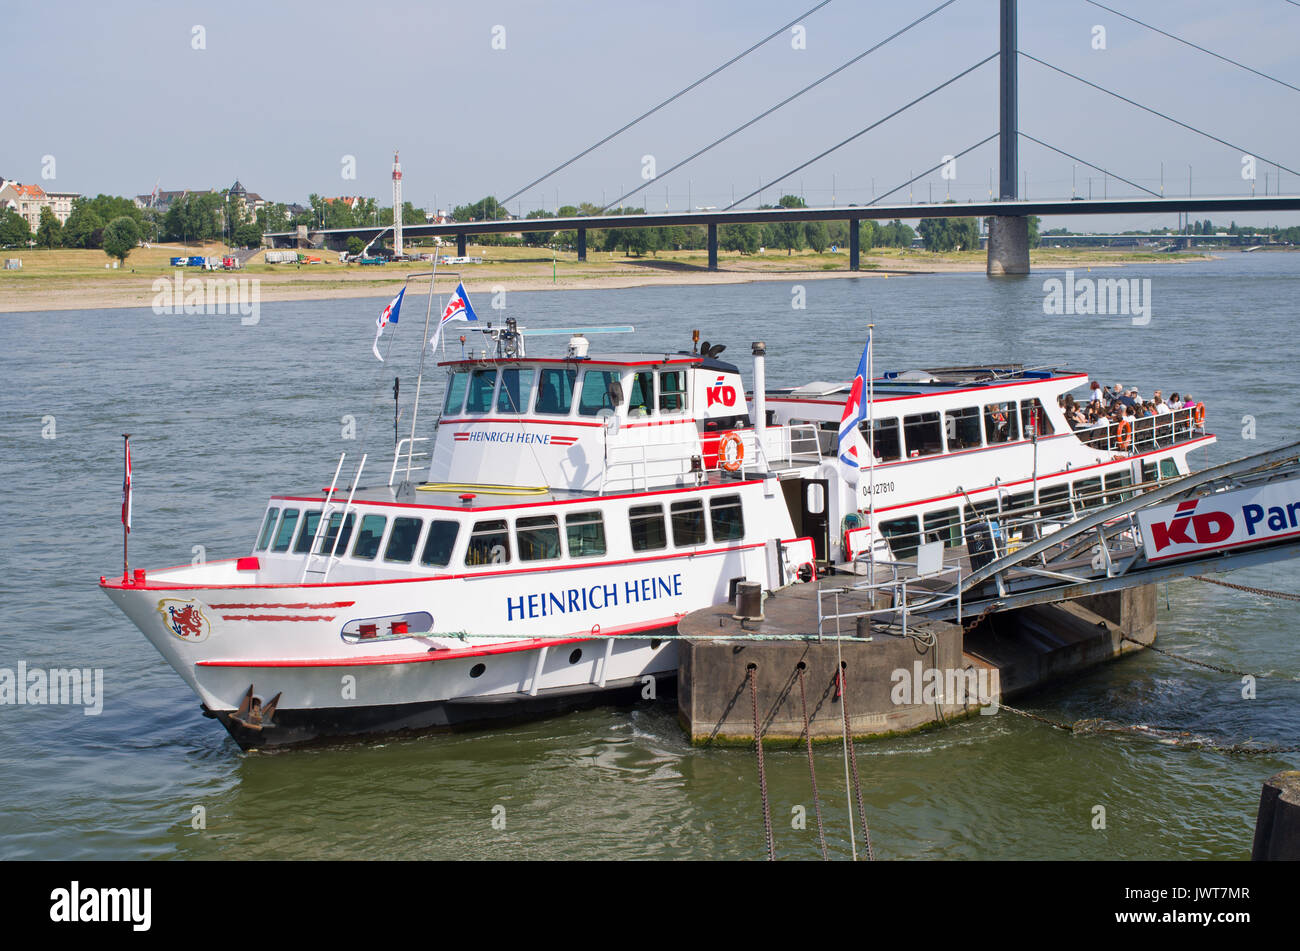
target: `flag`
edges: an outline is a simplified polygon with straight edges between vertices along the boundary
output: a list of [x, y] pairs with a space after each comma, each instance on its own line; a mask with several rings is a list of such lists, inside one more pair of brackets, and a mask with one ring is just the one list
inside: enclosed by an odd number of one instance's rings
[[125, 530], [128, 534], [131, 529], [131, 517], [132, 513], [131, 496], [131, 463], [129, 442], [127, 440], [125, 454], [125, 465], [121, 517]]
[[384, 327], [389, 323], [397, 323], [399, 319], [400, 308], [405, 290], [404, 286], [397, 296], [386, 305], [376, 321], [377, 330], [372, 349], [376, 357], [383, 363], [383, 359], [378, 350], [378, 343]]
[[842, 478], [854, 488], [859, 482], [860, 470], [868, 450], [858, 425], [867, 420], [867, 409], [866, 388], [869, 375], [868, 369], [871, 347], [871, 333], [869, 329], [867, 341], [846, 401], [838, 432], [838, 457]]
[[445, 308], [440, 321], [440, 326], [453, 320], [477, 321], [477, 317], [469, 301], [462, 283], [458, 283], [456, 290]]

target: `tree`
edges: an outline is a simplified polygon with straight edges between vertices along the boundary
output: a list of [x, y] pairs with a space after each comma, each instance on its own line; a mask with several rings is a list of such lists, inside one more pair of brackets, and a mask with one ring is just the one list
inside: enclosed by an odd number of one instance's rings
[[925, 250], [932, 252], [939, 253], [950, 251], [954, 249], [956, 245], [955, 237], [947, 219], [926, 218], [921, 220], [918, 228]]
[[44, 205], [41, 209], [39, 225], [37, 231], [36, 238], [38, 245], [51, 249], [61, 244], [62, 234], [62, 226], [50, 207]]
[[0, 245], [7, 247], [20, 247], [25, 246], [31, 241], [31, 232], [26, 219], [15, 210], [7, 207], [0, 216]]
[[453, 210], [452, 217], [457, 222], [497, 220], [508, 217], [508, 212], [494, 197], [489, 195], [470, 205], [458, 206]]
[[71, 212], [63, 227], [63, 237], [65, 245], [69, 247], [88, 248], [94, 247], [92, 237], [95, 232], [103, 228], [103, 221], [93, 208], [89, 199], [82, 197], [73, 200]]
[[819, 254], [824, 252], [829, 244], [828, 230], [826, 224], [820, 221], [815, 221], [804, 224], [804, 236], [809, 247]]
[[860, 251], [865, 252], [876, 246], [878, 242], [878, 227], [874, 221], [868, 220], [864, 220], [860, 223], [859, 232]]
[[364, 244], [359, 237], [353, 235], [348, 238], [346, 250], [349, 256], [359, 256], [364, 249]]
[[[538, 247], [550, 244], [555, 233], [548, 231], [523, 233], [523, 243], [528, 246]], [[549, 218], [554, 217], [551, 213], [542, 209], [538, 209], [528, 213], [525, 217], [529, 219]]]
[[103, 230], [103, 246], [106, 253], [124, 263], [127, 257], [138, 244], [140, 235], [139, 227], [134, 218], [124, 215], [113, 219]]
[[1029, 246], [1031, 249], [1040, 247], [1041, 243], [1041, 239], [1039, 231], [1041, 220], [1040, 216], [1028, 216], [1028, 232]]
[[742, 223], [733, 225], [722, 225], [719, 229], [719, 246], [725, 251], [736, 251], [742, 254], [753, 254], [757, 252], [761, 241], [761, 231], [758, 225], [753, 223]]
[[238, 227], [234, 234], [234, 242], [237, 247], [253, 248], [261, 245], [263, 232], [260, 226], [252, 222], [246, 222]]

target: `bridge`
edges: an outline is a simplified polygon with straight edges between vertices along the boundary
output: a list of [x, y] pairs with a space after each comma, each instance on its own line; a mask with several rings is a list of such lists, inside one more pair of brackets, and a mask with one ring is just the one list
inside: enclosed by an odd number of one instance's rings
[[[1019, 129], [1019, 65], [1022, 59], [1275, 168], [1300, 176], [1300, 171], [1034, 56], [1019, 46], [1017, 0], [1000, 0], [999, 50], [800, 164], [766, 180], [760, 187], [720, 210], [654, 214], [621, 214], [627, 200], [648, 186], [648, 181], [620, 196], [595, 216], [473, 221], [400, 227], [403, 236], [455, 238], [459, 256], [464, 256], [472, 235], [575, 231], [578, 259], [586, 260], [588, 232], [594, 229], [622, 229], [693, 225], [707, 228], [708, 269], [718, 270], [718, 225], [749, 223], [843, 221], [850, 223], [849, 268], [856, 271], [860, 265], [858, 221], [954, 217], [988, 217], [990, 224], [987, 248], [988, 275], [1026, 274], [1029, 270], [1028, 216], [1066, 216], [1119, 214], [1300, 211], [1300, 195], [1198, 196], [1188, 196], [1166, 196]], [[831, 207], [747, 209], [737, 207], [870, 132], [994, 60], [999, 70], [999, 128], [979, 141], [944, 158], [953, 161], [996, 139], [999, 159], [999, 181], [988, 202], [886, 203], [886, 199], [945, 166], [942, 162], [897, 185], [868, 204]], [[1020, 163], [1019, 146], [1022, 138], [1145, 193], [1147, 197], [1024, 200], [1019, 197]], [[946, 0], [901, 29], [650, 179], [659, 181], [949, 7], [957, 0]], [[797, 24], [802, 16], [781, 28], [608, 135], [504, 198], [502, 206], [644, 120]], [[263, 241], [277, 248], [306, 242], [342, 250], [351, 236], [371, 243], [392, 226], [269, 232]], [[1095, 1], [1083, 0], [1106, 11], [1267, 80], [1300, 93], [1300, 88]], [[832, 2], [821, 0], [804, 17]]]

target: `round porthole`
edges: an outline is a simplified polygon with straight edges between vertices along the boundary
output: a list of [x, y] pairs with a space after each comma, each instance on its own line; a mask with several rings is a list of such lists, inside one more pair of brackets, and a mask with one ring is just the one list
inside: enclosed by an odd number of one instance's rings
[[574, 649], [569, 656], [569, 663], [574, 664], [578, 663], [582, 657], [582, 653], [581, 649]]
[[471, 678], [478, 678], [485, 672], [486, 668], [485, 664], [481, 663], [477, 663], [471, 668], [470, 673]]
[[662, 640], [658, 639], [651, 639], [650, 644], [652, 650], [657, 649], [662, 644]]

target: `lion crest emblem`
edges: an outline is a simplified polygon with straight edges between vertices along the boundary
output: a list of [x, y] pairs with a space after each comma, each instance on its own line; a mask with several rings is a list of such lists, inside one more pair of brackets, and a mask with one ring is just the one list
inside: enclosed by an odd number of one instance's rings
[[198, 643], [204, 641], [210, 634], [210, 624], [198, 602], [193, 600], [163, 599], [158, 602], [157, 610], [162, 617], [164, 625], [172, 635], [183, 641], [190, 643]]

